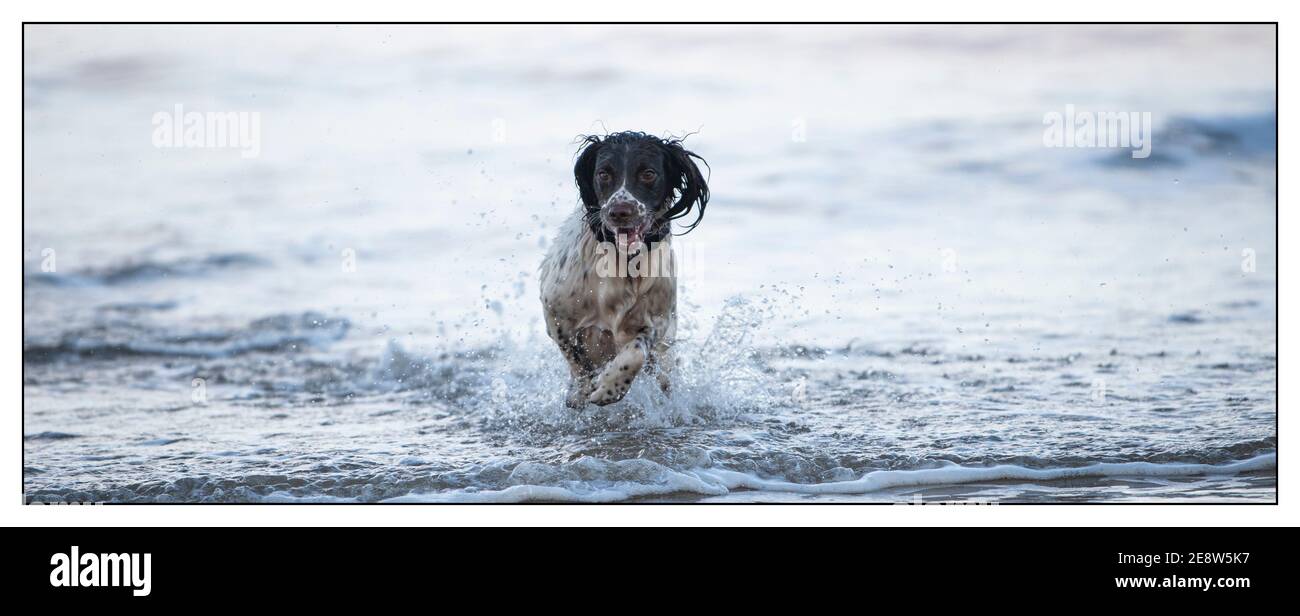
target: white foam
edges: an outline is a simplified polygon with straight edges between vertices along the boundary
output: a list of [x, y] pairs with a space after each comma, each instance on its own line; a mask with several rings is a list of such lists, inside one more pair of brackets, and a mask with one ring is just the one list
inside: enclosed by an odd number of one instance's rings
[[813, 484], [805, 484], [761, 479], [748, 474], [725, 470], [714, 470], [706, 473], [729, 489], [743, 489], [810, 494], [864, 494], [892, 488], [938, 486], [1009, 480], [1044, 481], [1091, 477], [1160, 477], [1214, 475], [1230, 475], [1243, 472], [1276, 469], [1276, 453], [1269, 453], [1245, 460], [1222, 465], [1179, 463], [1162, 464], [1142, 462], [1116, 463], [1101, 463], [1079, 467], [1035, 469], [1012, 465], [1001, 465], [989, 467], [964, 467], [955, 464], [935, 469], [873, 471], [856, 480]]
[[729, 492], [726, 487], [690, 473], [668, 472], [661, 481], [655, 483], [617, 482], [604, 485], [596, 484], [571, 484], [567, 486], [518, 485], [495, 491], [457, 491], [428, 494], [411, 494], [384, 500], [383, 503], [515, 503], [538, 502], [613, 503], [640, 497], [682, 493], [690, 493], [715, 496], [725, 495]]
[[262, 497], [261, 502], [267, 504], [328, 504], [351, 503], [359, 502], [356, 498], [338, 497], [326, 495], [319, 495], [299, 496], [283, 491], [276, 491]]
[[517, 485], [501, 490], [463, 490], [426, 494], [411, 494], [382, 501], [390, 503], [490, 503], [559, 502], [603, 503], [624, 501], [641, 497], [683, 493], [718, 496], [740, 489], [780, 493], [852, 495], [871, 493], [894, 488], [947, 486], [973, 483], [1014, 480], [1040, 482], [1089, 477], [1170, 477], [1231, 475], [1246, 472], [1276, 469], [1276, 453], [1268, 453], [1244, 460], [1220, 465], [1184, 463], [1101, 463], [1078, 467], [1035, 469], [1012, 465], [984, 467], [964, 467], [955, 464], [934, 469], [873, 471], [855, 480], [809, 484], [766, 479], [740, 472], [717, 468], [674, 471], [665, 468], [653, 483], [631, 481], [609, 482], [566, 481], [561, 485]]

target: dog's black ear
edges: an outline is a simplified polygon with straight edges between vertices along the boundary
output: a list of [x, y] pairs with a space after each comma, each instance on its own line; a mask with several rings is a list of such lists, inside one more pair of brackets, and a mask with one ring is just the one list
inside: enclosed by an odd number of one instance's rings
[[675, 191], [679, 194], [679, 198], [666, 214], [666, 218], [671, 220], [687, 216], [695, 207], [696, 219], [686, 229], [684, 234], [694, 229], [701, 221], [710, 196], [706, 180], [693, 159], [697, 159], [708, 168], [707, 162], [701, 157], [683, 147], [680, 140], [670, 139], [663, 142], [669, 163], [671, 174], [676, 180]]
[[574, 167], [574, 177], [584, 206], [589, 210], [598, 208], [596, 192], [593, 184], [596, 158], [602, 144], [602, 139], [598, 136], [580, 136], [581, 149]]

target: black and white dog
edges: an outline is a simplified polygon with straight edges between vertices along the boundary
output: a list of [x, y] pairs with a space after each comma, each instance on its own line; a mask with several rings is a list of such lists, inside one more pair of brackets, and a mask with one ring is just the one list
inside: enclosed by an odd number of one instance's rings
[[566, 404], [579, 409], [589, 402], [602, 406], [621, 400], [643, 368], [653, 368], [665, 394], [669, 389], [669, 374], [674, 362], [671, 351], [676, 325], [676, 267], [670, 243], [672, 221], [695, 211], [697, 216], [687, 231], [699, 224], [709, 199], [709, 189], [694, 159], [704, 160], [683, 147], [680, 139], [664, 139], [638, 132], [619, 132], [602, 137], [586, 136], [573, 171], [582, 203], [561, 228], [541, 267], [541, 295], [548, 334], [566, 357], [572, 376]]

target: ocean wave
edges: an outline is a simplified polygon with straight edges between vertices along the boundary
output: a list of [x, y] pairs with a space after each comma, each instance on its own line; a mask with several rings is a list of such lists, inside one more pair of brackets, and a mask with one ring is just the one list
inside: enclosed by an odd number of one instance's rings
[[[592, 460], [582, 461], [589, 469], [589, 479], [563, 479], [552, 485], [519, 484], [498, 490], [468, 489], [428, 494], [412, 494], [383, 500], [387, 503], [502, 503], [549, 502], [605, 503], [678, 493], [717, 496], [739, 490], [818, 495], [862, 495], [898, 488], [920, 488], [1007, 481], [1050, 482], [1080, 478], [1133, 478], [1219, 476], [1277, 469], [1276, 452], [1225, 464], [1122, 462], [1062, 468], [1030, 468], [1013, 465], [973, 467], [950, 464], [934, 469], [872, 471], [854, 480], [808, 484], [766, 479], [749, 474], [720, 468], [705, 468], [683, 471], [676, 471], [647, 460], [608, 462]], [[557, 478], [575, 474], [571, 468], [533, 474]]]
[[76, 434], [56, 431], [44, 431], [36, 434], [24, 435], [23, 441], [53, 441], [77, 438], [81, 435]]
[[[587, 457], [559, 464], [526, 461], [515, 464], [497, 463], [459, 470], [402, 464], [356, 467], [346, 464], [327, 464], [304, 476], [267, 469], [240, 476], [197, 475], [166, 481], [149, 481], [90, 489], [73, 487], [27, 490], [28, 502], [254, 502], [277, 503], [525, 503], [536, 502], [585, 503], [715, 499], [741, 495], [743, 500], [789, 500], [794, 496], [862, 497], [866, 500], [895, 501], [912, 496], [917, 490], [936, 489], [948, 494], [956, 487], [982, 488], [1015, 482], [1050, 490], [1081, 479], [1108, 479], [1149, 482], [1163, 478], [1184, 481], [1198, 479], [1208, 482], [1232, 481], [1245, 473], [1267, 481], [1270, 471], [1276, 471], [1276, 451], [1221, 464], [1128, 462], [1034, 468], [1017, 465], [976, 466], [948, 464], [934, 468], [871, 471], [855, 478], [847, 468], [831, 475], [827, 482], [803, 483], [732, 470], [714, 463], [705, 451], [684, 455], [681, 464], [642, 459], [611, 460]], [[31, 466], [24, 474], [39, 475], [45, 471]]]
[[101, 360], [137, 356], [220, 358], [260, 351], [279, 351], [298, 347], [323, 345], [344, 338], [351, 325], [348, 320], [313, 312], [299, 314], [283, 314], [258, 319], [241, 328], [181, 332], [130, 322], [101, 323], [89, 327], [61, 333], [57, 338], [42, 340], [38, 338], [24, 341], [23, 357], [24, 363], [44, 363], [66, 358], [95, 359]]
[[242, 253], [223, 253], [199, 257], [186, 257], [168, 261], [158, 261], [149, 259], [131, 260], [108, 266], [86, 268], [65, 273], [47, 272], [29, 272], [24, 274], [24, 283], [58, 286], [111, 286], [144, 282], [161, 279], [201, 276], [221, 270], [255, 267], [265, 265], [265, 261], [253, 255]]
[[1165, 125], [1158, 127], [1152, 137], [1153, 150], [1147, 159], [1134, 159], [1127, 150], [1110, 152], [1097, 160], [1104, 166], [1136, 169], [1167, 166], [1177, 167], [1207, 160], [1220, 162], [1227, 159], [1242, 161], [1250, 160], [1267, 163], [1276, 157], [1276, 112], [1223, 116], [1180, 116], [1171, 118]]

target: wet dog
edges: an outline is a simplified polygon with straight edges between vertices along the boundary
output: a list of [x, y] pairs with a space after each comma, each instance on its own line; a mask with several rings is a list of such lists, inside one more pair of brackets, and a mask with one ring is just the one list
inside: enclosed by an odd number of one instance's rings
[[709, 199], [709, 189], [695, 161], [705, 161], [683, 147], [681, 140], [660, 138], [640, 132], [625, 132], [585, 137], [573, 171], [582, 203], [561, 228], [541, 267], [541, 296], [548, 335], [554, 340], [569, 365], [572, 378], [565, 403], [576, 409], [590, 403], [605, 405], [621, 400], [642, 370], [654, 371], [659, 384], [667, 394], [674, 360], [670, 352], [676, 328], [676, 265], [671, 247], [672, 222], [693, 212], [697, 215], [687, 231], [699, 224]]

